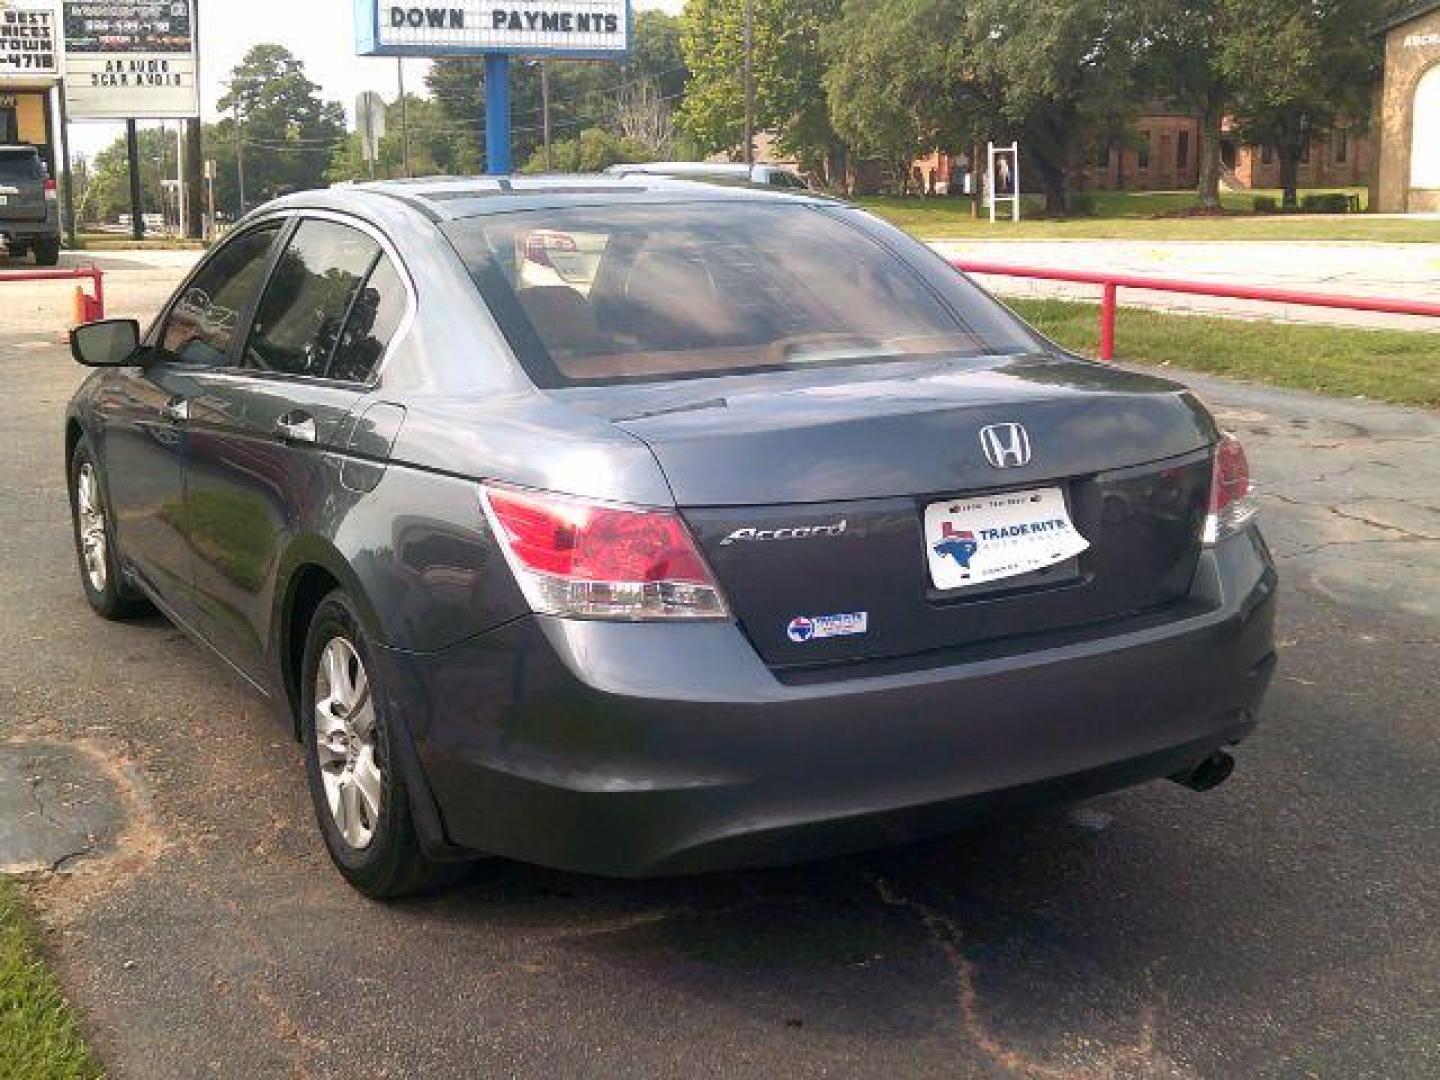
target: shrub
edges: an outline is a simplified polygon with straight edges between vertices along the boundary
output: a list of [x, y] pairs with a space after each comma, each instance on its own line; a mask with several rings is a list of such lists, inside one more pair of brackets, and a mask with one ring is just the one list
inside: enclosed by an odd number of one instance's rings
[[1271, 196], [1255, 196], [1252, 201], [1252, 207], [1255, 213], [1262, 214], [1273, 214], [1278, 212], [1279, 206], [1278, 200]]
[[1300, 208], [1303, 212], [1312, 213], [1347, 213], [1350, 208], [1350, 197], [1343, 193], [1321, 193], [1302, 196]]
[[1095, 199], [1092, 195], [1084, 194], [1069, 194], [1066, 198], [1066, 211], [1068, 216], [1077, 217], [1094, 217], [1097, 212], [1097, 204]]

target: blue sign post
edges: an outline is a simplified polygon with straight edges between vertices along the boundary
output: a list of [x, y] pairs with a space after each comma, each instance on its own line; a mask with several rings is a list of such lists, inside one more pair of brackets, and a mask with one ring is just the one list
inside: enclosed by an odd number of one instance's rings
[[384, 0], [355, 0], [356, 50], [361, 56], [484, 56], [486, 173], [504, 176], [512, 171], [509, 63], [511, 55], [622, 59], [628, 49], [631, 21], [630, 0], [463, 0], [440, 4]]

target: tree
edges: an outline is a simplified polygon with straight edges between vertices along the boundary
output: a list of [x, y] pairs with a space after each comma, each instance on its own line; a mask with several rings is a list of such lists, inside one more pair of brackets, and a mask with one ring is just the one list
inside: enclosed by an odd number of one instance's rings
[[973, 100], [961, 76], [962, 64], [953, 53], [965, 30], [964, 7], [953, 0], [847, 0], [838, 19], [821, 33], [827, 68], [823, 77], [831, 120], [837, 133], [857, 154], [884, 162], [892, 174], [907, 178], [912, 161], [939, 146], [959, 148], [971, 142], [975, 123]]
[[1234, 116], [1241, 135], [1249, 142], [1274, 146], [1280, 163], [1284, 207], [1297, 207], [1298, 167], [1314, 133], [1333, 126], [1340, 118], [1364, 121], [1380, 58], [1380, 47], [1371, 30], [1381, 12], [1374, 0], [1322, 0], [1300, 5], [1291, 0], [1219, 0], [1234, 31], [1226, 35], [1221, 51], [1220, 66], [1234, 88]]
[[[823, 166], [827, 177], [833, 178], [845, 147], [831, 124], [823, 78], [824, 60], [820, 42], [821, 30], [839, 15], [842, 0], [753, 0], [752, 64], [756, 130], [774, 132], [781, 152], [796, 155], [808, 168]], [[688, 0], [683, 16], [682, 49], [692, 74], [677, 120], [703, 151], [738, 154], [744, 135], [745, 103], [743, 29], [745, 0]]]
[[[122, 135], [95, 156], [82, 188], [76, 188], [76, 216], [79, 221], [98, 223], [117, 221], [119, 214], [131, 212], [127, 140]], [[168, 157], [172, 167], [168, 174], [173, 176], [174, 147], [173, 132], [168, 135], [169, 147], [165, 145], [167, 136], [159, 127], [140, 129], [137, 134], [140, 166], [142, 213], [159, 213], [163, 205], [161, 163]]]
[[553, 165], [547, 166], [543, 149], [536, 151], [522, 168], [522, 172], [537, 173], [551, 170], [566, 172], [599, 172], [614, 164], [655, 160], [654, 154], [642, 143], [615, 134], [603, 128], [595, 127], [582, 131], [578, 137], [558, 141], [552, 144]]
[[[253, 47], [232, 71], [227, 94], [217, 103], [221, 114], [238, 112], [245, 152], [246, 203], [250, 206], [286, 193], [322, 185], [333, 153], [346, 137], [345, 117], [341, 105], [321, 99], [318, 86], [306, 77], [302, 62], [280, 44], [262, 43]], [[233, 144], [234, 126], [219, 135], [229, 135]]]
[[964, 60], [993, 137], [1018, 139], [1028, 166], [1041, 179], [1047, 214], [1064, 214], [1067, 172], [1078, 163], [1097, 132], [1121, 129], [1136, 110], [1133, 90], [1142, 44], [1140, 13], [1146, 0], [971, 0], [966, 13]]

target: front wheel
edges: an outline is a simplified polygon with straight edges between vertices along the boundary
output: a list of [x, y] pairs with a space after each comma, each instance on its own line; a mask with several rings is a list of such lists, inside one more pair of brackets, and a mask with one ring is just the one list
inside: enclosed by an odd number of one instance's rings
[[73, 531], [82, 584], [88, 602], [96, 613], [107, 619], [122, 619], [144, 611], [147, 606], [142, 598], [123, 578], [120, 559], [100, 467], [86, 438], [81, 438], [72, 453], [69, 473]]
[[456, 864], [431, 862], [421, 850], [410, 809], [408, 793], [395, 750], [398, 733], [383, 712], [383, 695], [376, 692], [373, 657], [351, 600], [342, 590], [335, 590], [320, 603], [309, 627], [302, 670], [302, 730], [309, 786], [320, 830], [333, 863], [354, 888], [373, 899], [390, 899], [436, 887], [457, 874]]

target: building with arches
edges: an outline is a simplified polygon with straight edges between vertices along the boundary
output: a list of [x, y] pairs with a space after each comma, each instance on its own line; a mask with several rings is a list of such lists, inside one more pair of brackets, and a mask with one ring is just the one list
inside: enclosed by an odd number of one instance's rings
[[1377, 118], [1379, 139], [1378, 166], [1371, 206], [1382, 212], [1440, 212], [1440, 0], [1427, 0], [1399, 14], [1382, 28], [1385, 38], [1384, 72]]

